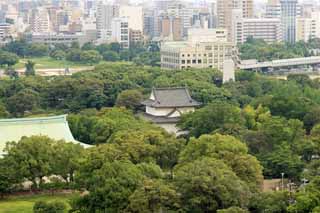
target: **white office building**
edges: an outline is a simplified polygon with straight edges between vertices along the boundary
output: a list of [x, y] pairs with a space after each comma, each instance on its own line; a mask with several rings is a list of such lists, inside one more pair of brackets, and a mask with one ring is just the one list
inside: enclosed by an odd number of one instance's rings
[[124, 48], [129, 48], [130, 43], [129, 38], [129, 25], [128, 18], [126, 17], [122, 17], [120, 18], [114, 18], [112, 21], [111, 28], [112, 26], [112, 34], [111, 39], [112, 41], [120, 43], [121, 47]]

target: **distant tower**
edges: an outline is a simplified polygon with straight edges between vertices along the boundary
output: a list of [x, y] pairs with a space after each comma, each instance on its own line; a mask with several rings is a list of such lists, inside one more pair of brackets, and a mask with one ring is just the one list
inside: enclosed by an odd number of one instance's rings
[[283, 37], [283, 41], [291, 43], [295, 43], [296, 39], [296, 26], [297, 6], [297, 0], [282, 0], [280, 1], [281, 5], [281, 21]]

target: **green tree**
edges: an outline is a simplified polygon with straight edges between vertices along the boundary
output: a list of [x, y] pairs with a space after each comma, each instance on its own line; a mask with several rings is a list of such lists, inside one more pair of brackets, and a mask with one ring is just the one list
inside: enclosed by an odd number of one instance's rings
[[244, 181], [240, 180], [234, 172], [222, 161], [212, 158], [207, 158], [205, 157], [176, 167], [175, 171], [174, 182], [177, 188], [178, 194], [180, 192], [184, 210], [187, 212], [214, 212], [219, 209], [233, 206], [246, 207], [250, 196], [250, 192]]
[[30, 111], [31, 111], [37, 107], [39, 103], [39, 94], [36, 92], [30, 89], [23, 89], [14, 95], [8, 98], [7, 101], [7, 106], [6, 106], [10, 113], [15, 116], [24, 116], [25, 112]]
[[164, 181], [146, 179], [141, 187], [137, 188], [134, 192], [129, 198], [129, 203], [126, 209], [127, 212], [137, 212], [141, 213], [158, 212], [175, 212], [180, 209], [180, 200], [178, 194], [173, 187], [163, 182]]
[[4, 66], [5, 65], [9, 67], [15, 65], [17, 62], [18, 64], [19, 59], [17, 55], [16, 54], [4, 51], [0, 51], [0, 66]]
[[226, 125], [231, 124], [236, 125], [240, 125], [240, 126], [244, 124], [244, 120], [241, 115], [241, 111], [240, 108], [224, 102], [215, 102], [217, 103], [212, 103], [198, 110], [191, 114], [184, 115], [181, 120], [179, 125], [184, 129], [190, 131], [190, 135], [193, 136], [198, 137], [203, 134], [207, 134], [224, 127]]
[[66, 204], [60, 201], [47, 202], [43, 201], [38, 201], [34, 204], [33, 208], [33, 212], [36, 213], [64, 213], [66, 209]]
[[263, 178], [262, 173], [262, 168], [256, 158], [248, 154], [248, 150], [245, 144], [241, 142], [235, 138], [231, 136], [226, 136], [218, 134], [213, 135], [202, 135], [199, 139], [191, 138], [188, 144], [185, 148], [181, 153], [179, 159], [179, 164], [187, 162], [191, 162], [195, 160], [200, 159], [203, 157], [208, 157], [218, 159], [222, 161], [232, 169], [232, 170], [241, 180], [246, 182], [249, 187], [253, 190], [259, 189], [262, 183]]
[[252, 212], [262, 213], [266, 212], [275, 213], [285, 213], [287, 212], [287, 208], [289, 205], [289, 193], [286, 191], [276, 191], [274, 192], [263, 192], [257, 193], [253, 196], [251, 198], [249, 206], [249, 210]]
[[47, 56], [49, 51], [49, 49], [47, 45], [43, 44], [34, 44], [36, 43], [32, 44], [27, 48], [27, 53], [25, 53], [29, 56], [38, 57]]
[[217, 213], [248, 213], [250, 212], [246, 210], [238, 207], [231, 207], [227, 209], [222, 209], [217, 211]]
[[93, 50], [89, 50], [87, 51], [82, 51], [80, 55], [80, 61], [84, 63], [87, 63], [92, 65], [92, 64], [100, 62], [102, 60], [102, 56], [97, 51]]
[[135, 111], [137, 111], [141, 105], [141, 100], [142, 102], [143, 97], [142, 93], [138, 90], [126, 90], [119, 93], [119, 94], [116, 101], [116, 106], [125, 107], [128, 109]]
[[114, 51], [105, 51], [107, 52], [103, 52], [103, 59], [106, 61], [113, 61], [111, 62], [119, 61], [120, 59], [120, 57], [118, 53]]
[[25, 65], [25, 75], [27, 76], [31, 76], [35, 75], [36, 71], [35, 73], [35, 67], [34, 69], [35, 63], [32, 61], [28, 60], [26, 64]]
[[101, 168], [91, 173], [86, 182], [86, 187], [89, 192], [90, 193], [79, 198], [73, 202], [73, 211], [79, 210], [81, 213], [81, 210], [85, 210], [85, 212], [122, 212], [128, 207], [130, 197], [138, 187], [142, 185], [143, 176], [138, 168], [133, 164], [129, 162], [114, 160], [116, 161], [110, 162], [105, 161], [101, 167]]
[[60, 49], [56, 50], [55, 50], [50, 53], [50, 57], [51, 57], [57, 60], [62, 60], [66, 58], [66, 53], [62, 50], [58, 50]]
[[16, 171], [17, 177], [24, 178], [33, 182], [33, 186], [37, 188], [39, 187], [38, 181], [41, 184], [43, 180], [43, 177], [52, 175], [52, 168], [51, 163], [53, 154], [54, 154], [52, 146], [53, 140], [47, 137], [43, 136], [33, 136], [29, 137], [24, 137], [18, 142], [9, 142], [4, 150], [8, 153], [5, 156], [5, 160], [9, 163], [10, 167]]

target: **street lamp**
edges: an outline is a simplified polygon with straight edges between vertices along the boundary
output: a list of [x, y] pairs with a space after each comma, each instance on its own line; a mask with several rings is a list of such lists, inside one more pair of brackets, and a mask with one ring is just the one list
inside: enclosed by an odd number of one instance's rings
[[286, 173], [281, 173], [281, 178], [282, 188], [282, 192], [284, 189], [284, 174]]

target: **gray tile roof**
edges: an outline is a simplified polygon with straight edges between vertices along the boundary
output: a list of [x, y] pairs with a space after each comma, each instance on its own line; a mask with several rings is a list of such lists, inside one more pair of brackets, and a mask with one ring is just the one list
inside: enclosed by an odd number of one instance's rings
[[183, 87], [178, 87], [180, 88], [154, 88], [153, 87], [152, 92], [155, 98], [155, 100], [148, 99], [148, 100], [142, 102], [143, 105], [149, 106], [157, 108], [170, 107], [193, 107], [201, 105], [200, 103], [192, 99], [187, 88]]

